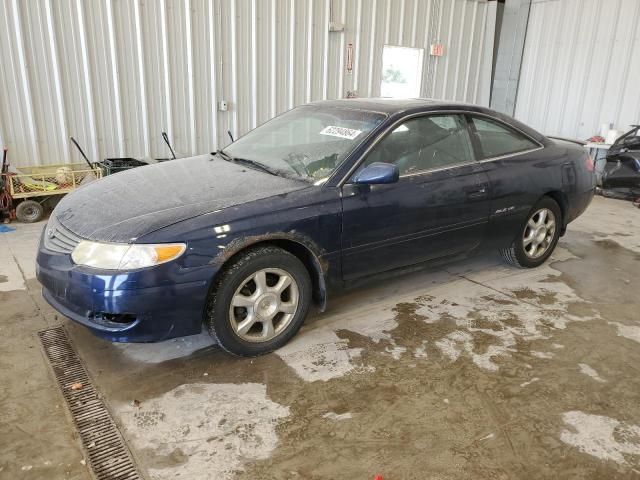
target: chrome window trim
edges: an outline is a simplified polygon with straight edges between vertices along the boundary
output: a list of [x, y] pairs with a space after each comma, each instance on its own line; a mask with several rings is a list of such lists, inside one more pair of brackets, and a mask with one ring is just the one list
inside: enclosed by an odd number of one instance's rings
[[[506, 158], [513, 157], [533, 152], [544, 149], [544, 146], [540, 146], [535, 148], [534, 148], [516, 152], [498, 156], [491, 157], [481, 160], [479, 160], [475, 163], [487, 163], [499, 160]], [[540, 142], [535, 142], [538, 143]]]
[[422, 170], [418, 172], [405, 174], [400, 176], [399, 178], [413, 177], [433, 173], [437, 172], [444, 171], [466, 166], [475, 165], [479, 163], [476, 160], [468, 162], [463, 162], [456, 164], [444, 167], [432, 168], [433, 169]]
[[476, 112], [465, 110], [436, 110], [432, 111], [415, 113], [404, 117], [398, 120], [386, 128], [357, 160], [347, 173], [337, 184], [337, 188], [343, 187], [359, 167], [370, 152], [390, 131], [399, 125], [407, 121], [417, 117], [448, 114], [485, 116], [520, 133], [539, 147], [521, 151], [470, 162], [463, 162], [459, 164], [438, 168], [426, 170], [410, 174], [401, 175], [400, 178], [422, 175], [464, 166], [491, 162], [540, 150], [544, 148], [544, 145], [521, 130], [511, 125], [492, 115], [480, 112]]
[[526, 150], [514, 153], [501, 156], [493, 157], [478, 161], [464, 162], [450, 166], [424, 170], [414, 173], [402, 175], [399, 177], [402, 178], [416, 176], [426, 174], [453, 169], [465, 166], [482, 164], [501, 160], [505, 158], [512, 157], [520, 155], [537, 151], [542, 149], [545, 147], [537, 147], [535, 148]]

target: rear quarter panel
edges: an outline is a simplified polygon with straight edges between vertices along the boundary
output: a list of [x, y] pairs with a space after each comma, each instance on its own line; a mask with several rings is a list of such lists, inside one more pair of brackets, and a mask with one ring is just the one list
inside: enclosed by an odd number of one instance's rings
[[537, 150], [488, 162], [489, 167], [487, 172], [491, 180], [493, 201], [485, 246], [494, 247], [501, 247], [509, 245], [520, 231], [530, 211], [542, 196], [550, 194], [560, 199], [564, 213], [564, 227], [586, 209], [594, 193], [595, 179], [593, 172], [588, 172], [586, 168], [587, 152], [581, 146], [568, 142], [548, 141], [546, 145]]

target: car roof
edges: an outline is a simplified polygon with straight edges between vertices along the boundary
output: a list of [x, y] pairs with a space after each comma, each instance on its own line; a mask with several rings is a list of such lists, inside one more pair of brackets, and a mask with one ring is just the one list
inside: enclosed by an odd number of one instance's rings
[[309, 105], [346, 108], [390, 114], [399, 113], [404, 111], [417, 109], [432, 110], [436, 110], [449, 108], [458, 109], [466, 109], [474, 111], [485, 111], [490, 112], [490, 110], [476, 105], [468, 104], [457, 102], [420, 98], [403, 99], [391, 98], [355, 98], [351, 99], [344, 99], [317, 101]]
[[546, 137], [518, 120], [486, 107], [478, 105], [460, 102], [421, 98], [406, 99], [386, 98], [356, 98], [352, 99], [344, 99], [317, 101], [307, 105], [350, 109], [380, 113], [392, 117], [439, 110], [450, 110], [468, 112], [474, 112], [490, 116], [520, 130], [544, 145], [548, 145], [549, 141]]

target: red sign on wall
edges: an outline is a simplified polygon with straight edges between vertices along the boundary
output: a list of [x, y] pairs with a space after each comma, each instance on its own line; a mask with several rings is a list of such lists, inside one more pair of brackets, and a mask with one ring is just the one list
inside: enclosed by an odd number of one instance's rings
[[431, 44], [430, 49], [430, 54], [431, 56], [435, 56], [442, 57], [444, 52], [444, 48], [443, 44]]

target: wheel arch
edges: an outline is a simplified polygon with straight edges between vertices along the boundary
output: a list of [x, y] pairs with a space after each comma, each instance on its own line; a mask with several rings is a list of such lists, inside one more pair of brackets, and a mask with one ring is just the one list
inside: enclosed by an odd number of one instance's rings
[[280, 248], [292, 254], [301, 261], [309, 273], [312, 283], [314, 303], [323, 311], [326, 309], [327, 299], [326, 272], [327, 274], [328, 264], [322, 260], [320, 254], [321, 250], [311, 241], [304, 237], [284, 234], [269, 234], [260, 236], [241, 238], [230, 243], [213, 261], [221, 266], [212, 281], [212, 288], [216, 285], [218, 279], [226, 267], [240, 255], [249, 249], [259, 246], [272, 245]]
[[565, 234], [567, 226], [568, 215], [569, 211], [569, 202], [568, 198], [566, 194], [560, 190], [552, 190], [543, 195], [552, 198], [559, 206], [561, 211], [562, 221], [561, 236]]

